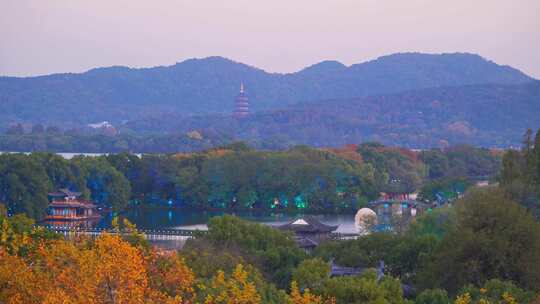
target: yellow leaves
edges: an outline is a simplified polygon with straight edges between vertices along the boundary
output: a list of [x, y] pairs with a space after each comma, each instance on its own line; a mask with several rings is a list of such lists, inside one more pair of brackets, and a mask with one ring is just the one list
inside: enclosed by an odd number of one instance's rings
[[116, 216], [114, 217], [113, 218], [111, 222], [111, 226], [114, 231], [118, 231], [120, 230], [120, 226], [118, 217]]
[[508, 292], [504, 292], [502, 296], [503, 299], [505, 304], [517, 304], [517, 302], [515, 298], [509, 293]]
[[291, 284], [290, 304], [323, 304], [323, 302], [322, 297], [311, 294], [309, 289], [305, 289], [303, 294], [299, 291], [297, 283], [294, 280]]
[[242, 265], [238, 264], [235, 269], [230, 278], [227, 279], [223, 271], [219, 271], [213, 279], [210, 285], [206, 290], [208, 294], [205, 299], [205, 304], [257, 304], [261, 302], [261, 298], [257, 291], [253, 282], [248, 281], [248, 273], [244, 270]]
[[[471, 296], [468, 292], [458, 296], [455, 301], [454, 303], [457, 304], [468, 304], [473, 303]], [[508, 292], [504, 292], [502, 296], [502, 301], [498, 301], [495, 303], [510, 304], [518, 304], [517, 300], [509, 293]], [[479, 300], [474, 303], [481, 304], [491, 304], [491, 303], [488, 299], [483, 296], [487, 294], [487, 289], [483, 288], [479, 290], [482, 296]]]
[[460, 295], [458, 296], [454, 303], [455, 304], [470, 304], [471, 302], [471, 297], [469, 293], [464, 293], [466, 294]]
[[11, 253], [18, 253], [19, 249], [23, 246], [27, 244], [29, 240], [25, 234], [16, 234], [13, 230], [8, 220], [5, 218], [0, 220], [1, 225], [0, 234], [0, 246], [4, 247]]
[[104, 234], [95, 241], [95, 250], [98, 262], [96, 272], [99, 279], [98, 290], [98, 295], [101, 301], [121, 304], [124, 303], [144, 303], [144, 298], [148, 283], [143, 258], [139, 250], [128, 243], [123, 241], [119, 237], [106, 234]]

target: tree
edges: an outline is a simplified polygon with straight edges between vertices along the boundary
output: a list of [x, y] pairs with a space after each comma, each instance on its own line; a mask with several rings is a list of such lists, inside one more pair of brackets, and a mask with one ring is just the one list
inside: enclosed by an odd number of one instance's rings
[[502, 191], [492, 188], [469, 191], [456, 205], [456, 211], [454, 223], [442, 239], [440, 244], [434, 253], [429, 264], [422, 273], [421, 278], [422, 285], [426, 287], [443, 287], [451, 292], [456, 292], [460, 287], [470, 283], [477, 285], [481, 285], [488, 280], [496, 278], [518, 282], [521, 286], [538, 289], [540, 284], [540, 225], [528, 211], [516, 203], [508, 199]]
[[539, 129], [536, 134], [534, 148], [535, 159], [536, 167], [536, 173], [535, 177], [537, 194], [540, 196], [540, 129]]
[[98, 278], [97, 295], [102, 302], [121, 303], [144, 303], [145, 294], [148, 286], [148, 281], [143, 257], [138, 249], [123, 241], [119, 237], [106, 234], [103, 234], [96, 240], [94, 249], [98, 263], [96, 267], [96, 274]]
[[460, 294], [469, 294], [472, 302], [483, 303], [480, 301], [487, 301], [490, 303], [530, 303], [535, 297], [535, 293], [518, 287], [514, 283], [507, 281], [502, 281], [497, 279], [493, 279], [486, 282], [483, 286], [479, 287], [472, 285], [465, 286], [460, 290]]
[[112, 208], [116, 212], [123, 210], [126, 207], [131, 196], [131, 186], [125, 176], [117, 170], [107, 161], [105, 157], [77, 157], [72, 161], [81, 169], [81, 173], [86, 181], [86, 185], [90, 192], [91, 199], [96, 202]]
[[326, 280], [322, 286], [313, 290], [313, 293], [328, 298], [335, 299], [335, 303], [341, 303], [360, 304], [367, 303], [374, 304], [378, 303], [399, 304], [404, 304], [403, 294], [399, 280], [388, 277], [378, 280], [374, 271], [370, 271], [360, 276], [356, 276], [336, 277]]
[[291, 272], [306, 255], [301, 249], [297, 247], [291, 235], [261, 224], [247, 222], [236, 217], [228, 215], [223, 216], [211, 218], [208, 224], [208, 234], [204, 236], [214, 245], [218, 247], [229, 248], [239, 248], [245, 252], [245, 257], [256, 261], [261, 270], [266, 273], [271, 277], [271, 281], [280, 287], [284, 288], [289, 285]]
[[418, 295], [415, 300], [415, 304], [450, 304], [451, 302], [446, 291], [441, 289], [427, 289], [429, 290], [425, 290]]
[[[289, 304], [323, 304], [323, 302], [322, 297], [311, 294], [310, 290], [309, 289], [305, 289], [303, 293], [301, 293], [296, 282], [294, 280], [291, 284], [291, 290], [290, 295]], [[330, 301], [328, 301], [328, 303], [333, 303]]]
[[47, 281], [38, 279], [39, 278], [32, 268], [28, 266], [22, 258], [10, 254], [0, 246], [0, 303], [12, 304], [23, 303], [36, 304], [41, 303], [48, 286]]
[[444, 153], [440, 150], [433, 150], [421, 151], [420, 156], [421, 160], [428, 166], [428, 175], [430, 179], [436, 179], [445, 177], [448, 173], [449, 169], [449, 163], [448, 159]]
[[316, 258], [312, 259], [307, 259], [302, 261], [294, 271], [292, 275], [293, 281], [297, 282], [298, 286], [302, 290], [306, 288], [312, 289], [317, 286], [320, 286], [326, 279], [330, 278], [330, 265], [322, 260], [323, 259]]
[[223, 271], [219, 271], [212, 280], [210, 285], [206, 289], [207, 294], [204, 301], [205, 304], [219, 304], [221, 303], [226, 304], [230, 303], [243, 304], [256, 304], [261, 303], [261, 298], [256, 289], [254, 283], [248, 280], [248, 273], [244, 270], [242, 265], [240, 263], [228, 279]]
[[526, 158], [531, 152], [533, 147], [533, 140], [532, 138], [533, 132], [531, 128], [527, 129], [523, 137], [523, 146], [522, 150], [525, 154]]
[[182, 258], [175, 254], [163, 255], [158, 255], [155, 251], [151, 251], [149, 255], [145, 259], [146, 267], [148, 274], [149, 287], [151, 291], [151, 297], [158, 303], [175, 300], [175, 303], [187, 303], [192, 301], [195, 296], [195, 276], [191, 269], [187, 266]]
[[44, 169], [39, 162], [25, 155], [19, 154], [5, 154], [0, 156], [0, 201], [5, 202], [10, 214], [25, 213], [29, 216], [38, 219], [43, 218], [48, 204], [47, 194], [51, 187], [50, 182]]

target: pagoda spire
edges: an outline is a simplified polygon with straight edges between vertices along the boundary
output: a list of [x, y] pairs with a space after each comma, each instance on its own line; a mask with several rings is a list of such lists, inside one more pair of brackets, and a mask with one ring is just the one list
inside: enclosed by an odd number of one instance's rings
[[246, 95], [244, 89], [244, 85], [242, 81], [240, 84], [240, 91], [238, 95], [235, 100], [235, 109], [233, 114], [235, 118], [241, 118], [245, 117], [249, 115], [249, 105], [248, 98]]

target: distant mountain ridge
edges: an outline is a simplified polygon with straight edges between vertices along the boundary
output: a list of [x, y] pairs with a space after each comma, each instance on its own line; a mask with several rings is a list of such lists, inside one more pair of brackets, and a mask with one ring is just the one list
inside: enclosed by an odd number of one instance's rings
[[210, 57], [202, 59], [190, 59], [171, 66], [137, 69], [122, 67], [96, 68], [82, 74], [56, 74], [29, 78], [0, 77], [0, 118], [1, 126], [19, 122], [53, 124], [67, 128], [100, 121], [110, 121], [116, 124], [124, 121], [139, 120], [146, 117], [166, 114], [201, 115], [216, 113], [231, 113], [240, 81], [245, 83], [252, 111], [279, 109], [296, 103], [320, 100], [346, 99], [377, 95], [385, 95], [408, 91], [435, 87], [486, 84], [516, 85], [531, 82], [532, 78], [511, 67], [498, 65], [477, 55], [462, 53], [436, 55], [415, 53], [402, 53], [382, 57], [368, 62], [346, 66], [336, 61], [324, 61], [297, 72], [288, 74], [272, 73], [221, 57]]

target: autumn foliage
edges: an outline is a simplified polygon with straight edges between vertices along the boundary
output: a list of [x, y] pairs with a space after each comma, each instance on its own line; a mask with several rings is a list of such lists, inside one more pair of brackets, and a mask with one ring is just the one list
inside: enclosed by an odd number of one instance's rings
[[24, 257], [9, 253], [6, 247], [0, 247], [0, 303], [42, 303], [51, 304], [56, 303], [85, 304], [118, 303], [190, 303], [194, 293], [194, 275], [177, 255], [161, 256], [153, 251], [145, 255], [143, 250], [133, 246], [116, 235], [104, 234], [94, 240], [89, 239], [76, 241], [55, 240], [40, 243], [35, 250]]
[[[238, 264], [230, 274], [218, 269], [211, 278], [197, 278], [178, 253], [148, 248], [132, 242], [130, 238], [105, 233], [94, 239], [84, 237], [70, 240], [36, 237], [36, 231], [20, 233], [15, 232], [7, 221], [0, 221], [3, 226], [0, 230], [0, 304], [39, 304], [155, 304], [159, 303], [172, 304], [194, 303], [215, 304], [257, 304], [263, 302], [257, 283], [252, 278], [252, 267]], [[294, 284], [290, 296], [283, 294], [286, 302], [293, 304], [311, 304], [328, 303], [322, 301], [321, 297], [313, 295], [307, 290], [301, 293]]]

